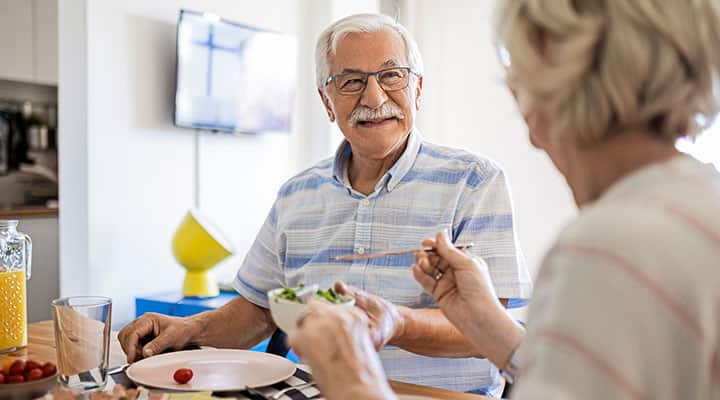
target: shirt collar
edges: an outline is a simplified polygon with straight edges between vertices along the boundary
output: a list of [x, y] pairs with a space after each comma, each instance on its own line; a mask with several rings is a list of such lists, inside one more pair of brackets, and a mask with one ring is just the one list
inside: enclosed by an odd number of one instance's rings
[[419, 152], [422, 140], [419, 131], [414, 127], [409, 136], [406, 148], [402, 155], [390, 169], [387, 173], [390, 177], [387, 183], [388, 192], [394, 190], [395, 188], [411, 169], [414, 164]]
[[[401, 156], [382, 178], [379, 180], [376, 190], [383, 185], [386, 185], [388, 192], [393, 190], [411, 169], [418, 155], [422, 142], [422, 138], [417, 128], [413, 128], [408, 137], [406, 148]], [[335, 180], [350, 190], [351, 188], [347, 173], [347, 163], [352, 153], [350, 143], [343, 139], [336, 152], [333, 165], [333, 176]]]
[[715, 170], [712, 165], [706, 165], [689, 155], [680, 153], [667, 160], [647, 165], [636, 170], [619, 179], [609, 186], [601, 196], [596, 200], [612, 200], [639, 193], [646, 191], [649, 185], [653, 185], [660, 180], [666, 180], [668, 168], [676, 172], [685, 171], [690, 175], [697, 172], [699, 167], [713, 174]]
[[349, 159], [352, 152], [350, 144], [347, 140], [343, 140], [336, 151], [333, 164], [333, 176], [335, 180], [347, 188], [350, 189], [349, 179], [347, 178], [346, 165], [347, 160]]

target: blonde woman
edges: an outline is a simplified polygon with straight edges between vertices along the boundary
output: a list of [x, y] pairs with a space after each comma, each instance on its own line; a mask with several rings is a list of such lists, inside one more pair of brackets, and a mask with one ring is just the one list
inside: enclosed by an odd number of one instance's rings
[[[430, 292], [446, 315], [472, 343], [477, 354], [486, 356], [516, 382], [513, 399], [720, 399], [720, 177], [714, 169], [676, 151], [676, 139], [695, 135], [714, 120], [718, 107], [718, 75], [720, 67], [720, 0], [505, 0], [500, 2], [498, 31], [507, 65], [508, 80], [529, 129], [531, 143], [546, 152], [566, 179], [581, 212], [561, 234], [541, 265], [529, 311], [527, 333], [509, 318], [494, 296], [484, 263], [452, 248], [443, 233], [423, 244], [437, 246], [439, 255], [417, 254], [414, 276]], [[358, 313], [343, 313], [317, 303], [291, 342], [309, 364], [329, 399], [393, 398], [367, 338], [364, 318]]]

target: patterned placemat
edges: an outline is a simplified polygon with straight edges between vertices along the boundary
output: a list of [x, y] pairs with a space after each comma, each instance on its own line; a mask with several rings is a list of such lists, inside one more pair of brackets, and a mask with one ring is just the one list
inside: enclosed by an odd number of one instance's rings
[[[222, 392], [218, 393], [202, 392], [165, 393], [136, 386], [122, 371], [108, 377], [108, 382], [103, 393], [97, 393], [89, 398], [94, 399], [106, 399], [121, 398], [126, 389], [136, 389], [136, 400], [198, 400], [217, 399], [228, 400], [232, 399], [243, 400], [264, 400], [284, 389], [312, 381], [312, 376], [300, 364], [294, 375], [286, 380], [267, 387], [255, 389], [256, 393], [251, 393], [246, 391], [234, 392]], [[279, 399], [283, 400], [318, 400], [323, 399], [316, 387], [312, 386], [304, 389], [288, 391]], [[57, 391], [40, 398], [44, 400], [62, 400], [73, 397]]]

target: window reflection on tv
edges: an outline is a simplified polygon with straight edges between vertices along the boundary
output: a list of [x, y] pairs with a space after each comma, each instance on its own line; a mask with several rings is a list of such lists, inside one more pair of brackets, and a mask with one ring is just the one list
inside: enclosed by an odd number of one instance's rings
[[269, 131], [290, 132], [297, 84], [297, 41], [294, 36], [260, 29], [222, 19], [212, 14], [181, 10], [177, 29], [177, 78], [174, 121], [177, 126], [209, 130], [252, 133]]

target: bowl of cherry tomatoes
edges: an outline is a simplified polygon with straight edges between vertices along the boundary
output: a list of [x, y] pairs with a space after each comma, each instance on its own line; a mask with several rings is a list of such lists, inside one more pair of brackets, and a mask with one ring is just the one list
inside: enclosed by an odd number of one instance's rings
[[55, 364], [51, 362], [47, 362], [43, 363], [32, 360], [16, 359], [7, 359], [2, 362], [2, 367], [0, 371], [0, 399], [29, 399], [43, 396], [57, 385], [57, 368]]

